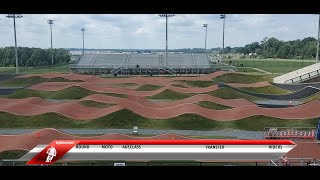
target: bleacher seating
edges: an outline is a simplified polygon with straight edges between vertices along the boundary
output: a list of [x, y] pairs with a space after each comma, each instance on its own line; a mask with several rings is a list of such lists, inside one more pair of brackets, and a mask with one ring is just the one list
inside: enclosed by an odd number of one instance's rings
[[123, 66], [127, 66], [130, 68], [136, 68], [137, 65], [139, 65], [139, 68], [159, 68], [163, 67], [176, 68], [198, 68], [196, 67], [204, 68], [208, 68], [210, 65], [206, 54], [168, 54], [168, 58], [166, 61], [165, 55], [155, 54], [130, 54], [132, 55], [124, 54], [85, 54], [81, 56], [79, 61], [77, 65], [81, 66], [104, 67], [108, 67], [115, 68]]

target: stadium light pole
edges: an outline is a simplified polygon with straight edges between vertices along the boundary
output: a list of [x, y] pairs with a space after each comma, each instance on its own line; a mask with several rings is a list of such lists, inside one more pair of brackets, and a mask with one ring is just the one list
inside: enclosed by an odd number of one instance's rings
[[83, 45], [82, 56], [84, 53], [84, 33], [85, 29], [83, 28], [80, 30], [82, 31], [83, 39]]
[[52, 38], [52, 25], [54, 20], [49, 20], [47, 21], [50, 26], [51, 38], [51, 52], [52, 66], [53, 68], [53, 51]]
[[167, 62], [167, 58], [168, 54], [167, 56], [168, 46], [168, 36], [167, 33], [168, 35], [167, 30], [168, 23], [167, 20], [168, 22], [168, 17], [172, 17], [176, 15], [172, 14], [161, 14], [158, 16], [163, 17], [167, 18], [166, 19], [166, 60]]
[[222, 62], [224, 59], [224, 37], [225, 25], [225, 21], [226, 15], [225, 14], [221, 14], [220, 17], [220, 19], [223, 19], [223, 42], [222, 55]]
[[9, 14], [5, 17], [9, 18], [13, 18], [14, 22], [14, 30], [15, 46], [15, 51], [16, 67], [16, 74], [19, 74], [19, 70], [18, 57], [17, 42], [16, 33], [16, 29], [15, 18], [20, 18], [24, 17], [20, 14]]
[[208, 24], [204, 24], [203, 27], [205, 27], [206, 31], [205, 32], [205, 54], [207, 51], [206, 52], [207, 39], [207, 28]]
[[319, 15], [318, 30], [317, 46], [316, 59], [316, 63], [320, 62], [319, 61], [319, 45], [320, 41], [319, 43], [320, 39], [320, 13]]

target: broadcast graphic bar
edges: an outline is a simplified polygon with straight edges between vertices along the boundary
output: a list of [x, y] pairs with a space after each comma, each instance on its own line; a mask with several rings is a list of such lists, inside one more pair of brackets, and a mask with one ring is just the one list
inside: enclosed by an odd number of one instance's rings
[[26, 164], [52, 164], [58, 160], [65, 161], [69, 161], [105, 160], [267, 160], [278, 159], [296, 146], [292, 141], [288, 140], [78, 140], [74, 141], [70, 140], [56, 140], [48, 145], [38, 145], [19, 160], [30, 161]]

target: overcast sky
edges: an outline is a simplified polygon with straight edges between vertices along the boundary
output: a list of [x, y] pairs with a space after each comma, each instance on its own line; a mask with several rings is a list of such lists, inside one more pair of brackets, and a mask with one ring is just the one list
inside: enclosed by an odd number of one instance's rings
[[[46, 48], [50, 47], [50, 29], [47, 20], [54, 19], [53, 30], [53, 46], [56, 48], [82, 48], [82, 35], [81, 28], [85, 27], [85, 48], [92, 48], [117, 49], [161, 49], [165, 48], [165, 19], [156, 14], [128, 14], [124, 15], [120, 14], [109, 14], [105, 15], [101, 14], [39, 14], [35, 15], [31, 14], [23, 14], [23, 18], [16, 20], [18, 46], [37, 47]], [[225, 30], [225, 46], [241, 46], [256, 41], [260, 42], [265, 37], [275, 37], [281, 40], [290, 40], [301, 39], [307, 37], [317, 37], [318, 16], [310, 14], [292, 14], [282, 15], [268, 14], [264, 15], [260, 14], [228, 14], [226, 19]], [[208, 23], [208, 37], [207, 48], [222, 47], [222, 21], [217, 14], [176, 14], [176, 16], [168, 19], [168, 39], [169, 49], [184, 48], [204, 48], [205, 31], [203, 23]], [[13, 19], [6, 18], [6, 14], [0, 15], [0, 47], [10, 46], [14, 46]]]

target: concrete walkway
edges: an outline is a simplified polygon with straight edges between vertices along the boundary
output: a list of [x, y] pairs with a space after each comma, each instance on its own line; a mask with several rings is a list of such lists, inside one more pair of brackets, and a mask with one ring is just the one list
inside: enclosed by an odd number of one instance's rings
[[[140, 129], [138, 130], [139, 134], [148, 135], [170, 134], [172, 133], [180, 135], [197, 136], [217, 136], [232, 137], [236, 137], [239, 139], [263, 139], [263, 131], [253, 131], [231, 130], [222, 130], [206, 131], [184, 130], [165, 130], [145, 129]], [[132, 134], [132, 129], [57, 129], [65, 133], [77, 135], [84, 134], [90, 134], [99, 135], [111, 133]], [[39, 130], [37, 129], [0, 129], [0, 134], [14, 135], [21, 134], [29, 133]]]

